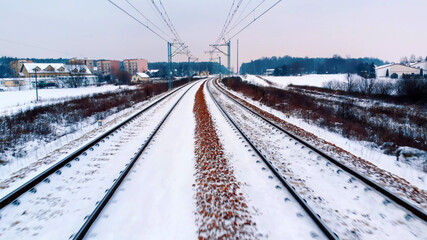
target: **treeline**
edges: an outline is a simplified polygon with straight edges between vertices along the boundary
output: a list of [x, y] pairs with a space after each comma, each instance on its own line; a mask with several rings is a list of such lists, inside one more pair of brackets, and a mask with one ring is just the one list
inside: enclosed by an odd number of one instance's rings
[[374, 65], [382, 65], [386, 62], [376, 58], [343, 58], [338, 55], [335, 55], [331, 58], [301, 58], [288, 56], [282, 57], [278, 57], [264, 58], [252, 61], [251, 62], [242, 64], [240, 70], [241, 74], [252, 74], [257, 75], [265, 73], [267, 69], [274, 69], [274, 75], [279, 76], [285, 76], [303, 74], [327, 74], [350, 73], [358, 74], [360, 75], [371, 72]]

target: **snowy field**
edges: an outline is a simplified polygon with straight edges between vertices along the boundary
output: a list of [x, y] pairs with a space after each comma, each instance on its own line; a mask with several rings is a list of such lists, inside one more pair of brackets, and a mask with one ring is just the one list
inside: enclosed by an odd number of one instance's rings
[[107, 92], [116, 91], [126, 88], [133, 88], [128, 86], [123, 87], [123, 86], [106, 85], [99, 87], [94, 86], [77, 88], [66, 88], [44, 89], [39, 89], [38, 93], [39, 97], [39, 102], [35, 102], [36, 98], [36, 94], [35, 89], [26, 90], [18, 91], [8, 91], [0, 92], [0, 116], [5, 115], [16, 113], [17, 111], [22, 110], [28, 109], [36, 106], [40, 106], [54, 103], [66, 100], [72, 98], [86, 96], [94, 94]]
[[309, 74], [311, 75], [295, 76], [283, 76], [279, 77], [271, 76], [261, 76], [262, 78], [252, 75], [248, 75], [243, 79], [254, 84], [261, 86], [272, 86], [268, 82], [262, 79], [263, 78], [269, 81], [275, 85], [275, 87], [279, 87], [282, 88], [286, 87], [291, 84], [296, 85], [305, 86], [322, 87], [324, 83], [331, 81], [336, 81], [345, 82], [348, 74]]

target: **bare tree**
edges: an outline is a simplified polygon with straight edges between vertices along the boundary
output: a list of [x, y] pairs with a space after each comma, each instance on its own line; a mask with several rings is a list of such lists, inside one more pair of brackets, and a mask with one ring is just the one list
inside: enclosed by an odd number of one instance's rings
[[413, 53], [410, 57], [409, 61], [411, 62], [409, 63], [415, 63], [416, 61], [416, 57]]
[[82, 86], [83, 82], [83, 79], [86, 74], [86, 69], [84, 65], [68, 65], [69, 77], [65, 82], [68, 87], [76, 88]]
[[405, 56], [406, 57], [402, 57], [400, 61], [401, 64], [407, 64], [409, 61], [407, 57]]
[[375, 87], [373, 91], [373, 93], [383, 95], [391, 95], [393, 92], [395, 88], [394, 84], [388, 80], [378, 80], [375, 85]]
[[366, 95], [371, 95], [373, 92], [375, 88], [376, 83], [376, 79], [374, 78], [360, 78], [362, 79], [358, 81], [356, 85], [357, 85], [359, 92], [360, 92]]
[[355, 90], [355, 82], [354, 75], [350, 74], [347, 74], [347, 84], [346, 88], [347, 92], [354, 92]]

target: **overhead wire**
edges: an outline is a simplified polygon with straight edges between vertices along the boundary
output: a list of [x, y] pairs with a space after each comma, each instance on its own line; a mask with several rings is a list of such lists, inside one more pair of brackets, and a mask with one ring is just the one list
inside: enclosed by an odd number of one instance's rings
[[168, 40], [155, 31], [147, 25], [143, 23], [131, 14], [122, 8], [112, 1], [110, 0], [106, 0], [109, 2], [117, 8], [119, 9], [133, 19], [143, 26], [150, 30], [150, 31], [156, 35], [160, 38], [167, 42], [168, 42]]
[[125, 1], [134, 9], [145, 19], [150, 23], [156, 28], [168, 37], [168, 38], [172, 39], [174, 38], [170, 36], [170, 35], [165, 32], [159, 27], [149, 19], [139, 10], [129, 1], [127, 0]]
[[230, 36], [229, 40], [233, 38], [239, 34], [253, 23], [269, 11], [282, 1], [283, 0], [279, 0], [270, 7], [262, 13], [256, 17], [248, 24], [244, 27], [231, 37]]
[[263, 3], [267, 1], [268, 0], [262, 0], [254, 9], [247, 14], [239, 21], [237, 21], [237, 23], [233, 25], [234, 26], [230, 28], [224, 35], [227, 35], [232, 31], [244, 21], [256, 11]]
[[227, 31], [228, 32], [223, 35], [227, 35], [228, 34], [238, 26], [252, 14], [265, 2], [268, 0], [262, 0], [258, 5], [243, 18], [239, 21], [237, 21], [237, 23]]
[[225, 30], [225, 28], [229, 18], [230, 18], [232, 10], [233, 10], [234, 6], [236, 0], [233, 0], [232, 4], [229, 11], [225, 22], [223, 26], [219, 36], [216, 42], [217, 45], [220, 41], [222, 37]]
[[[243, 1], [244, 0], [240, 0], [236, 6], [225, 28], [224, 32], [227, 30], [233, 20], [235, 15], [239, 9], [241, 4]], [[224, 33], [222, 37], [221, 37], [222, 39], [225, 35], [225, 33]]]

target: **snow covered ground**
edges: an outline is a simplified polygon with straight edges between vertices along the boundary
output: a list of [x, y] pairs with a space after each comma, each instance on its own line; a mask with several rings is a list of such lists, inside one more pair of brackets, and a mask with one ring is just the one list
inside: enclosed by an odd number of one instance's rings
[[382, 150], [373, 147], [369, 142], [357, 141], [348, 139], [339, 134], [331, 132], [315, 125], [306, 122], [302, 119], [293, 117], [286, 118], [285, 114], [269, 107], [261, 104], [257, 101], [254, 101], [249, 98], [247, 98], [241, 94], [233, 91], [233, 94], [242, 98], [246, 101], [282, 119], [286, 119], [286, 121], [299, 127], [327, 141], [332, 143], [341, 148], [361, 158], [371, 162], [379, 167], [396, 175], [406, 180], [419, 188], [427, 191], [427, 174], [401, 162], [398, 162], [396, 157], [385, 154]]
[[38, 144], [36, 144], [29, 142], [26, 147], [28, 154], [24, 157], [20, 158], [5, 165], [0, 166], [0, 197], [4, 196], [14, 188], [19, 186], [23, 183], [54, 164], [59, 160], [63, 158], [98, 136], [112, 128], [136, 112], [142, 109], [152, 102], [163, 96], [163, 95], [168, 93], [164, 93], [135, 105], [134, 107], [126, 109], [115, 114], [111, 115], [104, 119], [103, 126], [99, 127], [97, 124], [93, 124], [90, 119], [84, 122], [80, 122], [75, 132], [71, 134], [67, 134], [54, 141]]
[[251, 212], [258, 230], [260, 239], [327, 239], [307, 214], [292, 196], [272, 174], [258, 156], [254, 155], [254, 152], [249, 150], [247, 142], [243, 141], [241, 136], [227, 121], [215, 104], [205, 89], [205, 95], [208, 106], [216, 125], [218, 133], [224, 146], [227, 157], [233, 166], [235, 174], [238, 180], [242, 182], [242, 190], [250, 206]]
[[[274, 76], [260, 76], [263, 78], [273, 83], [275, 87], [284, 88], [291, 84], [296, 85], [305, 86], [322, 87], [326, 82], [333, 81], [345, 82], [348, 74], [308, 74], [310, 75], [296, 76], [282, 76], [278, 77]], [[254, 84], [262, 86], [271, 86], [270, 84], [258, 77], [253, 75], [248, 75], [243, 79]]]
[[[200, 235], [197, 223], [198, 214], [197, 210], [195, 172], [195, 119], [193, 111], [195, 93], [201, 83], [197, 83], [187, 94], [177, 106], [108, 204], [86, 236], [86, 239], [196, 239]], [[147, 136], [183, 92], [182, 90], [165, 102], [147, 112], [143, 116], [103, 143], [61, 172], [50, 177], [51, 182], [38, 185], [36, 193], [26, 193], [21, 197], [19, 206], [8, 206], [0, 211], [0, 239], [66, 239], [76, 232], [104, 194]], [[368, 190], [361, 184], [332, 166], [320, 161], [319, 156], [300, 146], [234, 106], [233, 113], [257, 141], [259, 146], [267, 156], [274, 155], [273, 163], [301, 193], [323, 218], [326, 223], [344, 239], [418, 239], [426, 239], [426, 225], [413, 218], [405, 217], [405, 212]], [[226, 157], [231, 165], [240, 189], [256, 227], [256, 239], [326, 239], [319, 229], [267, 168], [253, 153], [216, 107], [205, 89], [206, 103], [214, 121]], [[95, 131], [87, 137], [78, 139], [66, 151], [55, 153], [53, 159], [57, 159], [115, 125], [111, 123], [104, 130]], [[130, 109], [122, 117], [116, 116], [119, 123], [130, 114], [149, 102], [144, 102]], [[25, 178], [49, 165], [43, 162], [27, 171]], [[338, 136], [325, 136], [332, 142], [346, 146]], [[256, 105], [283, 118], [282, 114], [262, 106]], [[306, 126], [309, 131], [314, 131], [314, 126]], [[4, 196], [5, 190], [1, 189], [0, 194]], [[218, 188], [224, 182], [218, 181]], [[16, 182], [9, 187], [16, 186]]]
[[41, 89], [38, 90], [39, 100], [40, 101], [36, 102], [36, 93], [35, 89], [26, 90], [18, 91], [8, 91], [0, 92], [0, 116], [10, 114], [16, 113], [17, 111], [32, 108], [36, 106], [41, 106], [58, 102], [77, 97], [89, 96], [98, 93], [118, 91], [128, 88], [135, 88], [130, 86], [125, 86], [105, 85], [98, 87], [94, 86], [77, 88], [63, 88]]
[[79, 155], [79, 161], [72, 161], [70, 167], [61, 169], [61, 174], [54, 174], [49, 177], [50, 182], [37, 185], [37, 193], [27, 193], [19, 198], [20, 206], [9, 205], [1, 210], [0, 239], [26, 239], [30, 238], [43, 239], [67, 239], [82, 226], [85, 216], [91, 213], [99, 200], [105, 195], [105, 189], [109, 188], [131, 158], [154, 128], [184, 91], [181, 90], [146, 112], [129, 125], [100, 144], [91, 151], [87, 151], [87, 155]]
[[87, 235], [87, 239], [100, 239], [105, 240], [126, 239], [197, 239], [197, 233], [194, 211], [195, 205], [193, 186], [194, 180], [194, 130], [195, 122], [192, 111], [194, 100], [194, 95], [201, 83], [194, 86], [184, 97], [168, 118], [148, 148], [140, 158], [130, 173], [99, 217]]
[[[405, 220], [406, 213], [397, 205], [383, 203], [383, 196], [374, 191], [367, 191], [365, 185], [316, 154], [292, 140], [291, 138], [283, 135], [237, 105], [221, 94], [219, 98], [234, 119], [251, 139], [273, 164], [291, 183], [308, 202], [309, 204], [336, 233], [343, 239], [400, 239], [404, 236], [408, 239], [417, 239], [426, 235], [422, 233], [425, 226], [422, 221], [411, 221]], [[398, 229], [393, 226], [393, 222], [400, 222]]]

